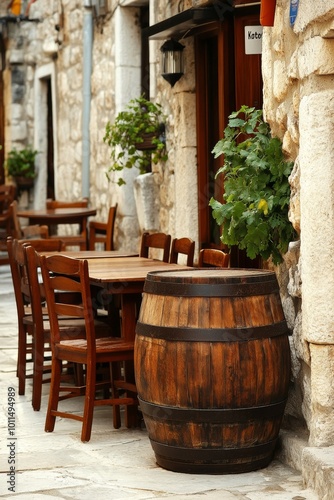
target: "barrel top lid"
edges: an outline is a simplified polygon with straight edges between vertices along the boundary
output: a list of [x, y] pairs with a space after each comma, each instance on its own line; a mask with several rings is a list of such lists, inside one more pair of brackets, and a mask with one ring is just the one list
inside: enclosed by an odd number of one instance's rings
[[257, 278], [264, 279], [268, 278], [271, 279], [277, 275], [272, 271], [257, 269], [231, 268], [209, 268], [205, 269], [193, 268], [194, 269], [162, 271], [153, 271], [148, 273], [148, 278], [151, 277], [161, 278], [164, 280], [171, 280], [180, 278], [183, 279], [188, 279], [195, 278], [196, 280], [219, 279], [248, 279]]
[[271, 271], [254, 269], [226, 268], [212, 268], [204, 269], [195, 268], [166, 271], [153, 271], [148, 273], [145, 281], [144, 292], [161, 295], [192, 296], [208, 296], [212, 297], [233, 296], [242, 296], [261, 295], [271, 293], [276, 293], [278, 289], [278, 285], [276, 274]]

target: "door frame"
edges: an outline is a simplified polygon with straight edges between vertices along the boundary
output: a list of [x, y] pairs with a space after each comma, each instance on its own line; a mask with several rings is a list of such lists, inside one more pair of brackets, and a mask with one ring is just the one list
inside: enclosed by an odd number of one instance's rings
[[[228, 121], [228, 116], [234, 111], [238, 109], [239, 101], [246, 101], [239, 104], [257, 105], [262, 108], [262, 90], [261, 57], [256, 55], [254, 59], [244, 59], [250, 57], [244, 53], [244, 26], [250, 24], [259, 24], [259, 5], [252, 6], [245, 5], [226, 16], [224, 20], [207, 25], [197, 32], [195, 38], [196, 109], [197, 133], [198, 177], [198, 204], [199, 248], [207, 247], [226, 248], [219, 240], [219, 226], [216, 233], [211, 218], [210, 198], [213, 192], [215, 198], [222, 200], [223, 194], [223, 177], [219, 176], [216, 180], [212, 179], [213, 175], [223, 163], [223, 156], [215, 160], [211, 152], [213, 147], [222, 136]], [[217, 71], [210, 80], [208, 58], [207, 40], [214, 37], [217, 41]], [[209, 110], [210, 97], [213, 92], [217, 92], [216, 111]], [[216, 119], [216, 126], [219, 132], [212, 133], [210, 126], [212, 119], [209, 114], [219, 113]], [[249, 86], [240, 81], [243, 71], [249, 75]], [[218, 82], [212, 84], [214, 77]]]
[[[208, 184], [209, 174], [209, 161], [213, 163], [215, 172], [223, 164], [221, 159], [214, 159], [213, 155], [208, 157], [214, 144], [210, 145], [208, 139], [209, 123], [211, 118], [208, 111], [208, 106], [210, 89], [207, 75], [208, 65], [205, 40], [216, 37], [217, 43], [217, 57], [218, 61], [217, 76], [217, 90], [219, 94], [217, 98], [217, 127], [220, 135], [226, 126], [228, 116], [232, 110], [228, 103], [234, 100], [234, 74], [230, 69], [231, 61], [227, 56], [229, 48], [233, 42], [233, 34], [231, 30], [231, 23], [216, 22], [207, 26], [195, 37], [196, 77], [196, 117], [198, 164], [198, 195], [199, 239], [199, 248], [209, 246], [210, 240], [210, 229], [209, 214], [211, 209], [209, 208], [210, 194], [215, 188]], [[231, 74], [231, 79], [223, 78], [227, 73]], [[220, 137], [216, 136], [213, 142], [217, 141]], [[221, 187], [220, 191], [221, 197], [223, 192]]]

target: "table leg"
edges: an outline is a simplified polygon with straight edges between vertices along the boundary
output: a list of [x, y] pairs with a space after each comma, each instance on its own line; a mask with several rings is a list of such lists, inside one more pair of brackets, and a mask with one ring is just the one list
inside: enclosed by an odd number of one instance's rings
[[[125, 340], [133, 341], [135, 337], [135, 331], [137, 315], [138, 294], [121, 294], [122, 314], [122, 322], [121, 326], [122, 336]], [[138, 416], [138, 408], [134, 405], [127, 405], [125, 409], [125, 424], [127, 428], [138, 426], [139, 419]], [[129, 361], [125, 363], [125, 380], [128, 382], [135, 383], [134, 370], [134, 363]]]

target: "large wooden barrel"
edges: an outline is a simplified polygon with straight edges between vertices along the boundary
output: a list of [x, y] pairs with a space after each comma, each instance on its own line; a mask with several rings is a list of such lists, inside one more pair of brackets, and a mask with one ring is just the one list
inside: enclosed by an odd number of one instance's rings
[[287, 398], [290, 370], [290, 354], [287, 327], [282, 308], [276, 276], [273, 272], [253, 269], [215, 269], [186, 270], [149, 273], [146, 280], [136, 333], [135, 350], [135, 373], [140, 405], [157, 463], [164, 468], [177, 472], [214, 474], [247, 472], [267, 466], [272, 459]]

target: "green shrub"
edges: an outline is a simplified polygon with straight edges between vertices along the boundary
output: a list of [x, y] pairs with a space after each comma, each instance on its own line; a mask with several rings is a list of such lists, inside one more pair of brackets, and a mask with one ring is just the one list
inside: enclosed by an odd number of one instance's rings
[[287, 250], [289, 242], [295, 239], [296, 233], [288, 217], [290, 194], [289, 176], [294, 163], [284, 160], [281, 140], [271, 136], [269, 125], [263, 121], [262, 110], [242, 106], [240, 110], [231, 114], [223, 138], [215, 145], [213, 152], [216, 158], [224, 154], [224, 165], [218, 170], [217, 175], [224, 175], [224, 204], [213, 198], [209, 202], [213, 210], [212, 214], [218, 225], [222, 227], [221, 241], [229, 246], [235, 245], [242, 249], [246, 249], [247, 256], [253, 260], [259, 254], [265, 261], [271, 256], [275, 265], [283, 261], [282, 257]]

